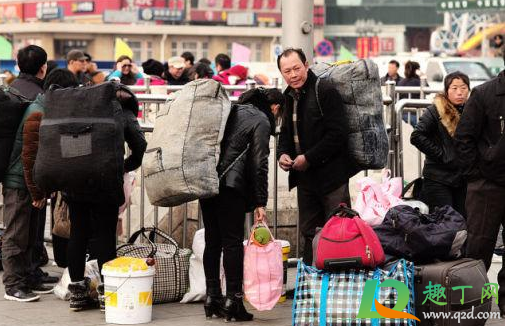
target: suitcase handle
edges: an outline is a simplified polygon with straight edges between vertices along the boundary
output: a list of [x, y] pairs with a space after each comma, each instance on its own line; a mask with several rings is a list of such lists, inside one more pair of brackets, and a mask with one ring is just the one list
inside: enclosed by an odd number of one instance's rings
[[324, 261], [324, 270], [329, 271], [336, 271], [344, 269], [355, 268], [357, 267], [355, 266], [361, 266], [362, 264], [361, 258], [357, 257], [355, 258], [331, 259], [325, 260]]

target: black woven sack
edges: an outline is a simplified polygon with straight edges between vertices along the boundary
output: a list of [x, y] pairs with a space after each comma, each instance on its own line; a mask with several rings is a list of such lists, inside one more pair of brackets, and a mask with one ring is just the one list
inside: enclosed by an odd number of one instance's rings
[[62, 191], [72, 194], [86, 193], [95, 195], [106, 194], [114, 197], [120, 205], [123, 201], [122, 192], [124, 153], [124, 126], [121, 106], [116, 97], [116, 93], [120, 86], [113, 81], [95, 86], [76, 88], [62, 88], [52, 87], [46, 92], [44, 104], [46, 111], [40, 127], [39, 138], [39, 148], [34, 168], [35, 182], [44, 192]]

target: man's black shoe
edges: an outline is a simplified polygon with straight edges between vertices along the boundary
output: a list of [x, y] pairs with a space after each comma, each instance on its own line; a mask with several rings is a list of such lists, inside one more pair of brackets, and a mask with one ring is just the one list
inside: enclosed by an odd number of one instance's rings
[[60, 280], [59, 279], [58, 277], [51, 276], [47, 273], [43, 273], [45, 274], [39, 279], [41, 283], [56, 283]]
[[36, 301], [40, 299], [40, 296], [34, 293], [27, 289], [21, 289], [14, 288], [6, 290], [4, 297], [4, 299], [12, 301], [25, 302], [31, 302]]
[[53, 292], [54, 287], [52, 286], [48, 286], [41, 283], [30, 287], [33, 293], [38, 294], [49, 294]]

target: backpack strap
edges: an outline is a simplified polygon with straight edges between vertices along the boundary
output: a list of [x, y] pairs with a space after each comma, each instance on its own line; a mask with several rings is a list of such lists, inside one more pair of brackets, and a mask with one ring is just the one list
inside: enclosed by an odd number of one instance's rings
[[324, 116], [320, 102], [319, 93], [319, 89], [320, 79], [322, 78], [318, 77], [316, 81], [315, 88], [316, 98], [317, 104], [321, 114], [321, 116]]
[[227, 167], [219, 177], [219, 180], [221, 180], [233, 167], [246, 153], [248, 150], [250, 146], [250, 143], [248, 143], [244, 151], [240, 153], [238, 157]]
[[22, 102], [31, 102], [33, 101], [23, 95], [15, 88], [11, 86], [3, 86], [2, 88], [6, 94], [7, 93], [8, 93], [16, 97]]

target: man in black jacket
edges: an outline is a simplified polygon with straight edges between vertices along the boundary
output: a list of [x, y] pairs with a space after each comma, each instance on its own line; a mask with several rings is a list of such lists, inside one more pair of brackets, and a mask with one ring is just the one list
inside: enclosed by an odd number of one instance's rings
[[[322, 227], [333, 210], [341, 203], [347, 203], [350, 207], [350, 199], [348, 186], [349, 176], [347, 143], [348, 139], [348, 124], [343, 101], [337, 90], [324, 80], [321, 80], [316, 91], [317, 76], [308, 68], [308, 63], [302, 50], [289, 48], [284, 51], [277, 59], [278, 68], [289, 87], [285, 90], [286, 106], [279, 142], [278, 159], [280, 168], [289, 172], [289, 185], [290, 189], [297, 187], [300, 224], [300, 229], [305, 241], [303, 257], [306, 264], [312, 264], [312, 241], [317, 227]], [[319, 96], [319, 107], [316, 92]]]
[[[474, 88], [468, 101], [455, 134], [456, 144], [460, 161], [465, 175], [468, 181], [468, 186], [466, 204], [467, 213], [468, 235], [466, 253], [468, 257], [483, 260], [488, 270], [490, 267], [497, 238], [501, 224], [505, 226], [505, 140], [503, 136], [505, 129], [505, 69], [495, 78], [479, 86]], [[499, 299], [498, 304], [503, 318], [505, 318], [505, 263], [502, 257], [502, 268], [498, 275], [499, 290], [498, 295]]]

